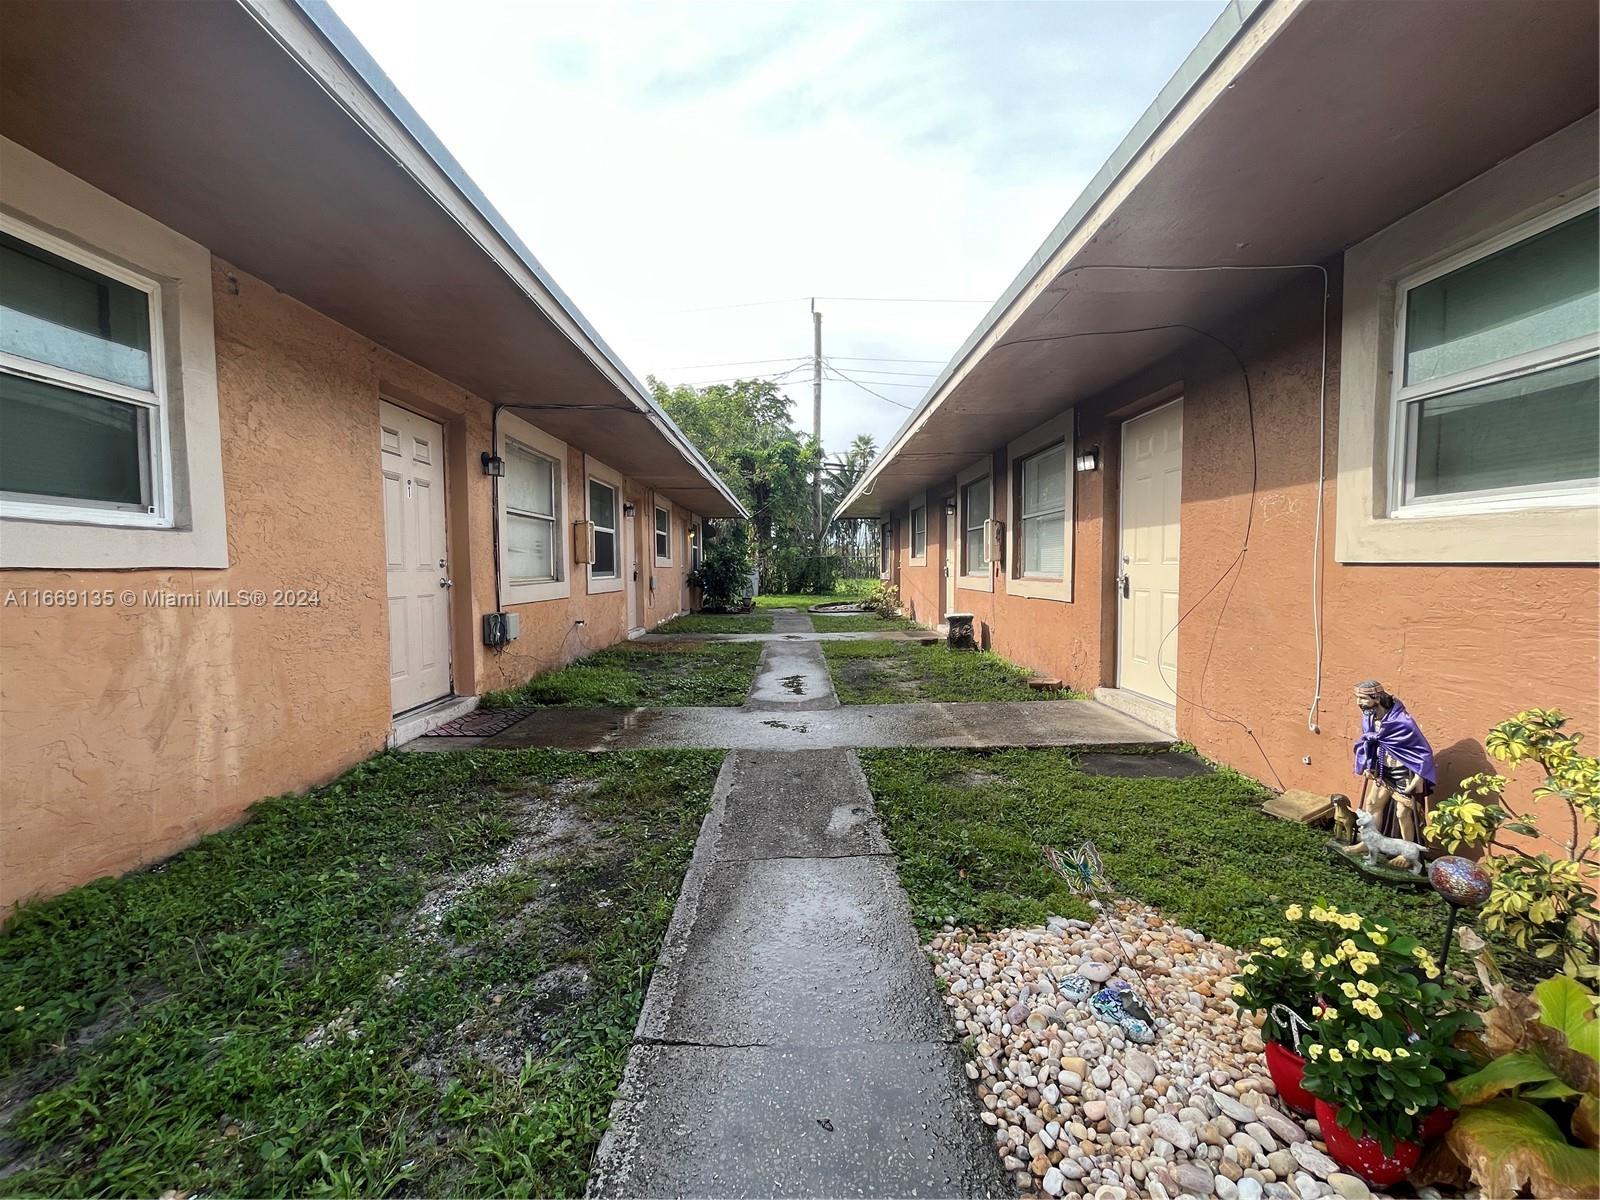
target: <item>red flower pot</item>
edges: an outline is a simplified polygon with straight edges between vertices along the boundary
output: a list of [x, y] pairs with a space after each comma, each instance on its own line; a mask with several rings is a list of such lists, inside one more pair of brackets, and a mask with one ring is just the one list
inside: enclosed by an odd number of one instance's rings
[[1456, 1110], [1441, 1106], [1431, 1112], [1421, 1124], [1416, 1139], [1425, 1146], [1442, 1138], [1449, 1130], [1453, 1124], [1456, 1116]]
[[1397, 1141], [1392, 1154], [1386, 1154], [1380, 1142], [1374, 1137], [1355, 1138], [1340, 1124], [1338, 1111], [1319, 1098], [1315, 1100], [1315, 1111], [1330, 1157], [1377, 1187], [1388, 1188], [1404, 1179], [1416, 1165], [1422, 1153], [1422, 1146], [1416, 1141]]
[[1267, 1041], [1265, 1049], [1265, 1058], [1269, 1074], [1280, 1097], [1289, 1107], [1303, 1114], [1312, 1114], [1315, 1099], [1304, 1087], [1302, 1082], [1305, 1065], [1304, 1058], [1278, 1041]]

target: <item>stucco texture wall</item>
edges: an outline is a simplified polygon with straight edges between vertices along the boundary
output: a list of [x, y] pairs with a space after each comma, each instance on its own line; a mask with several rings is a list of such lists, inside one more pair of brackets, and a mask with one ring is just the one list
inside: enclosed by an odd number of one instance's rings
[[[476, 459], [490, 443], [489, 405], [219, 261], [213, 272], [218, 383], [230, 567], [220, 570], [0, 572], [0, 591], [114, 589], [136, 598], [102, 607], [0, 609], [0, 908], [159, 859], [238, 818], [260, 798], [315, 785], [383, 747], [391, 726], [383, 519], [377, 453], [379, 395], [443, 422], [445, 427], [455, 690], [464, 694], [511, 684], [626, 636], [625, 599], [621, 592], [590, 596], [576, 571], [569, 600], [523, 605], [522, 637], [498, 654], [481, 646], [477, 615], [495, 608], [489, 483]], [[315, 606], [160, 607], [145, 596], [282, 588], [316, 592]], [[571, 511], [581, 511], [582, 453], [572, 448], [567, 475]], [[667, 578], [668, 597], [682, 594], [679, 571]], [[647, 492], [625, 480], [625, 490], [643, 507]]]
[[[1412, 710], [1437, 751], [1442, 796], [1465, 775], [1492, 768], [1481, 746], [1489, 726], [1528, 706], [1559, 707], [1590, 737], [1600, 737], [1600, 576], [1592, 566], [1352, 565], [1335, 560], [1334, 527], [1338, 463], [1338, 276], [1330, 322], [1321, 567], [1322, 693], [1314, 731], [1307, 727], [1316, 680], [1313, 591], [1321, 350], [1319, 288], [1306, 283], [1288, 286], [1249, 311], [1212, 327], [1245, 359], [1254, 414], [1254, 455], [1244, 379], [1227, 352], [1203, 341], [1080, 406], [1079, 444], [1100, 446], [1101, 469], [1073, 476], [1076, 513], [1072, 603], [1008, 596], [999, 577], [993, 593], [957, 588], [956, 609], [974, 612], [992, 649], [1084, 689], [1117, 683], [1114, 592], [1121, 422], [1181, 393], [1184, 409], [1178, 704], [1179, 734], [1207, 754], [1275, 787], [1360, 793], [1350, 765], [1350, 744], [1360, 725], [1350, 689], [1359, 680], [1377, 677]], [[901, 547], [894, 571], [905, 602], [930, 624], [944, 612], [942, 571], [945, 531], [942, 497], [954, 491], [954, 477], [930, 490], [928, 565], [914, 567]], [[1004, 448], [995, 448], [995, 516], [1008, 521]]]

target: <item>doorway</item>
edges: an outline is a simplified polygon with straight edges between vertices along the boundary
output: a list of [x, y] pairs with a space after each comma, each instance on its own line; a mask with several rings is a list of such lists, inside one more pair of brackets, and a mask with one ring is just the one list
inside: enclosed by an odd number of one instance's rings
[[944, 605], [944, 613], [947, 617], [949, 613], [956, 610], [956, 581], [958, 572], [957, 555], [958, 551], [957, 530], [957, 514], [953, 508], [946, 508], [944, 523], [943, 569]]
[[385, 401], [380, 401], [380, 460], [384, 508], [392, 712], [399, 713], [438, 699], [451, 693], [450, 628], [450, 579], [447, 560], [443, 427], [435, 422]]
[[1117, 686], [1170, 705], [1177, 702], [1180, 513], [1182, 494], [1182, 402], [1180, 398], [1123, 424], [1121, 458], [1119, 572], [1116, 579], [1118, 635]]

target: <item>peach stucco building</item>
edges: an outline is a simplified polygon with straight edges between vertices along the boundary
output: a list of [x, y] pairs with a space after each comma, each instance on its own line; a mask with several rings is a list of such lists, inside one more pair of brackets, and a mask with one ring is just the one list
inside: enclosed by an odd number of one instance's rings
[[[325, 5], [276, 0], [176, 5], [157, 0], [94, 6], [20, 0], [0, 6], [0, 679], [0, 908], [154, 860], [236, 819], [257, 799], [323, 781], [363, 757], [471, 708], [480, 692], [505, 687], [686, 610], [702, 518], [741, 515], [738, 502], [518, 240]], [[495, 631], [491, 613], [516, 617], [515, 637]]]
[[971, 613], [985, 645], [1150, 720], [1271, 787], [1354, 792], [1349, 746], [1359, 726], [1351, 685], [1375, 676], [1409, 705], [1438, 752], [1441, 793], [1488, 764], [1481, 743], [1488, 726], [1525, 707], [1560, 707], [1592, 738], [1599, 737], [1600, 430], [1596, 7], [1585, 2], [1263, 0], [1232, 5], [956, 356], [840, 511], [885, 521], [886, 571], [916, 618], [937, 624], [951, 611]]

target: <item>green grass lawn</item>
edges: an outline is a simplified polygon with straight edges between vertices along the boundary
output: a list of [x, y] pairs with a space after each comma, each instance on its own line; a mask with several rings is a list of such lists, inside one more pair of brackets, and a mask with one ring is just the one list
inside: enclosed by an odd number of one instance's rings
[[876, 632], [896, 630], [921, 630], [926, 628], [908, 618], [880, 616], [874, 613], [859, 613], [834, 615], [812, 613], [811, 618], [814, 629], [819, 632]]
[[1251, 945], [1261, 936], [1286, 932], [1285, 906], [1319, 899], [1387, 922], [1437, 945], [1445, 915], [1436, 896], [1369, 883], [1350, 868], [1328, 860], [1324, 848], [1327, 832], [1271, 818], [1258, 811], [1267, 791], [1228, 770], [1184, 779], [1119, 779], [1082, 773], [1065, 750], [1011, 750], [988, 753], [948, 750], [877, 750], [860, 755], [922, 933], [929, 936], [946, 919], [991, 929], [1042, 924], [1047, 915], [1091, 916], [1047, 867], [1039, 853], [1046, 844], [1065, 850], [1093, 838], [1118, 892], [1159, 907], [1170, 918], [1236, 948]]
[[743, 704], [755, 675], [762, 648], [760, 643], [682, 643], [674, 645], [630, 642], [617, 644], [510, 690], [486, 693], [480, 702], [484, 708], [539, 706], [593, 707], [662, 707], [737, 706]]
[[805, 609], [817, 604], [853, 602], [863, 599], [877, 582], [877, 580], [839, 580], [833, 592], [810, 594], [777, 594], [756, 596], [754, 603], [758, 609], [785, 608]]
[[318, 1195], [578, 1195], [607, 1117], [648, 981], [722, 756], [693, 750], [595, 755], [524, 751], [379, 755], [312, 793], [266, 801], [247, 824], [211, 837], [154, 870], [93, 884], [20, 911], [0, 941], [0, 1161], [9, 1162], [0, 1193], [20, 1195]]
[[695, 613], [683, 615], [657, 626], [653, 632], [668, 634], [735, 633], [771, 633], [773, 620], [770, 615], [761, 613], [741, 614], [720, 614]]
[[1035, 691], [1025, 684], [1031, 673], [992, 653], [980, 651], [952, 651], [942, 644], [926, 645], [902, 641], [868, 640], [821, 643], [841, 704], [910, 703], [920, 701], [994, 701], [1063, 699], [1072, 696], [1069, 690]]

